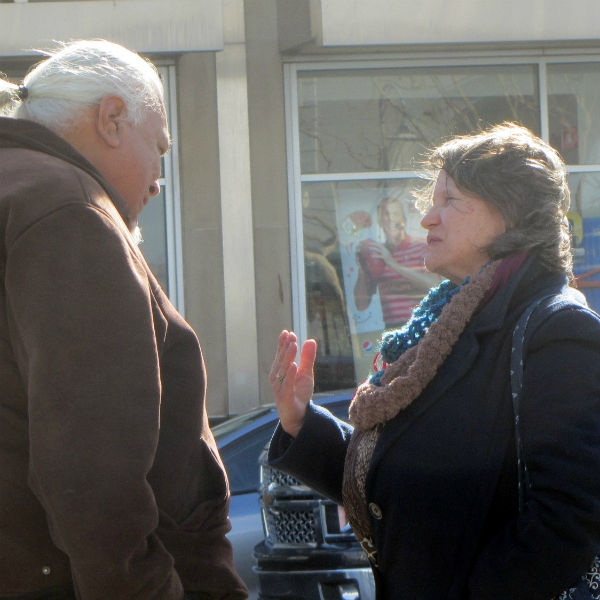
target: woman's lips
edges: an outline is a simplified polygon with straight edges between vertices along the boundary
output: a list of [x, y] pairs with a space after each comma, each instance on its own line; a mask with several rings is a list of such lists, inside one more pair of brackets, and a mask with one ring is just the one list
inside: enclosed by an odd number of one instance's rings
[[427, 243], [428, 245], [442, 241], [441, 240], [441, 239], [435, 236], [432, 236], [428, 235], [427, 238]]

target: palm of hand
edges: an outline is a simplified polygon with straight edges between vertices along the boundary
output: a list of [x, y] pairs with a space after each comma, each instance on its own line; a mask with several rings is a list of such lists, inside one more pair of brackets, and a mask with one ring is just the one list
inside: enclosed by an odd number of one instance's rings
[[301, 351], [299, 365], [295, 361], [297, 347], [295, 334], [283, 330], [280, 336], [278, 351], [271, 371], [270, 378], [276, 404], [282, 426], [289, 433], [295, 437], [303, 424], [306, 413], [306, 407], [312, 396], [314, 384], [314, 376], [313, 372], [316, 355], [316, 342], [308, 339], [304, 344]]
[[311, 373], [303, 373], [299, 371], [296, 376], [295, 383], [295, 394], [297, 399], [304, 405], [306, 405], [312, 396], [314, 388], [314, 379]]

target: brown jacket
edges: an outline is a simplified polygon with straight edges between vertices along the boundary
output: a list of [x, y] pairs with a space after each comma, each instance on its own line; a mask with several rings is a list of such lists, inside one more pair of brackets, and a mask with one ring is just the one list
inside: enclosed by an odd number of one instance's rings
[[233, 569], [231, 548], [227, 539], [229, 491], [226, 476], [208, 424], [205, 408], [205, 370], [197, 336], [164, 295], [128, 232], [126, 204], [97, 171], [66, 142], [45, 128], [29, 121], [0, 118], [0, 451], [0, 597], [16, 596], [56, 586], [72, 585], [81, 600], [181, 600], [184, 590], [206, 592], [209, 598], [246, 598], [246, 588]]

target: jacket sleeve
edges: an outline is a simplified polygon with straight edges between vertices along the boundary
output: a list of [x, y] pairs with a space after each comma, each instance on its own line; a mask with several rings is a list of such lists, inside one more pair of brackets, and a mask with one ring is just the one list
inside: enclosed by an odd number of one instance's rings
[[77, 596], [84, 600], [123, 600], [127, 599], [180, 600], [184, 593], [171, 556], [154, 533], [158, 523], [158, 512], [153, 493], [147, 481], [158, 440], [161, 384], [147, 275], [140, 259], [128, 239], [127, 231], [98, 207], [79, 203], [67, 205], [38, 220], [19, 235], [7, 250], [6, 290], [11, 337], [28, 395], [30, 447], [30, 486], [45, 509], [54, 543], [69, 556]]
[[529, 472], [531, 487], [526, 492], [526, 507], [523, 513], [508, 524], [481, 554], [470, 576], [470, 592], [474, 600], [509, 598], [516, 600], [550, 599], [575, 584], [591, 564], [600, 547], [600, 323], [597, 315], [586, 309], [571, 308], [554, 314], [533, 335], [526, 348], [520, 416], [523, 456]]
[[342, 505], [342, 490], [343, 474], [346, 452], [353, 428], [335, 417], [329, 411], [310, 402], [308, 406], [305, 421], [299, 433], [295, 439], [290, 436], [278, 425], [270, 445], [268, 459], [271, 466], [296, 477], [311, 488]]

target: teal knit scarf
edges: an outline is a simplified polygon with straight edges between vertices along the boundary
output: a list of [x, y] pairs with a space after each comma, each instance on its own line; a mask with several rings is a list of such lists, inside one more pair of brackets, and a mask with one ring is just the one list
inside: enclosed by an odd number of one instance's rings
[[[431, 289], [418, 306], [414, 310], [410, 319], [403, 327], [397, 330], [385, 332], [382, 337], [379, 352], [384, 363], [390, 364], [394, 362], [410, 348], [418, 344], [432, 324], [437, 321], [445, 305], [449, 303], [451, 299], [471, 278], [467, 277], [459, 286], [448, 280], [444, 281], [436, 287]], [[382, 369], [369, 378], [369, 383], [379, 386], [381, 385], [381, 378], [386, 370]]]

